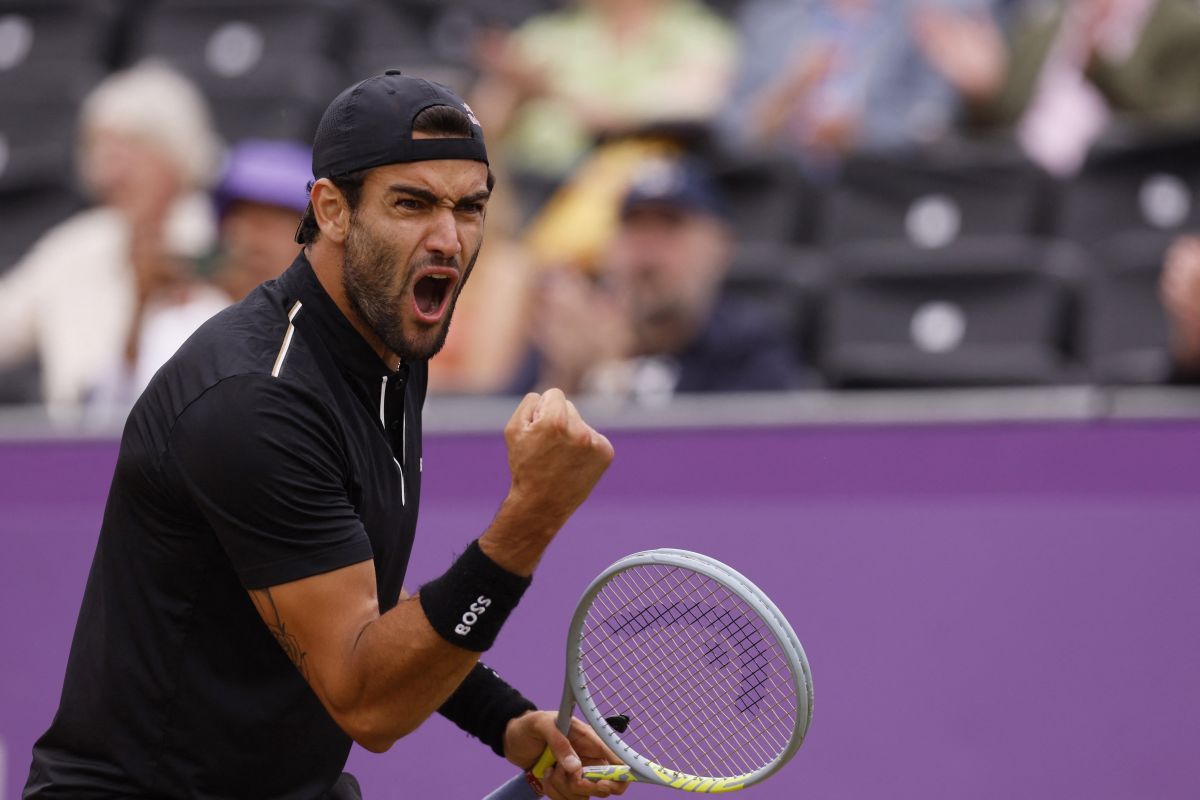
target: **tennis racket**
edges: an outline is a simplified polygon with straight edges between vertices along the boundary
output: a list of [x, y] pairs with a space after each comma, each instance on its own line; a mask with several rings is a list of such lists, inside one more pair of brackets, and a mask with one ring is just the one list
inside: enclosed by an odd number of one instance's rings
[[[713, 793], [740, 790], [770, 777], [788, 762], [803, 742], [812, 716], [812, 684], [810, 668], [798, 638], [777, 607], [750, 580], [716, 560], [685, 550], [659, 549], [629, 555], [604, 570], [584, 592], [570, 624], [566, 654], [566, 680], [556, 725], [566, 734], [576, 704], [585, 720], [624, 764], [583, 767], [587, 779], [643, 782], [692, 792]], [[538, 797], [537, 785], [555, 760], [548, 748], [534, 767], [496, 790], [484, 800], [517, 800]]]

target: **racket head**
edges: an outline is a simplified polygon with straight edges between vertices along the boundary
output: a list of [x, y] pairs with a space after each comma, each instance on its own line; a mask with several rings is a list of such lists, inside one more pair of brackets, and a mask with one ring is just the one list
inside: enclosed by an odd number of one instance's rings
[[[772, 601], [743, 575], [717, 560], [690, 551], [664, 548], [631, 554], [605, 569], [585, 591], [570, 625], [567, 650], [567, 684], [577, 707], [597, 733], [641, 781], [708, 792], [729, 791], [757, 783], [781, 769], [803, 743], [812, 715], [812, 677], [806, 655], [793, 629]], [[628, 731], [618, 733], [604, 719], [619, 714], [630, 717]]]

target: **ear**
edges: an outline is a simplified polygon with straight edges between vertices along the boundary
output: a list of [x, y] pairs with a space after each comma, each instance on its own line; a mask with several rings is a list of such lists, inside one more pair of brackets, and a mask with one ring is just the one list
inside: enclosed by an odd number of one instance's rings
[[350, 224], [350, 210], [345, 197], [337, 187], [326, 177], [314, 182], [310, 195], [313, 210], [322, 238], [339, 245], [344, 243]]

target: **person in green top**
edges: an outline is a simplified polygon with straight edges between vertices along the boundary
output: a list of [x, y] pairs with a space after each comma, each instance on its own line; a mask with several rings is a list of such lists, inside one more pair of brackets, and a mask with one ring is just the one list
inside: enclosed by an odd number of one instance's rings
[[599, 137], [633, 130], [653, 123], [706, 121], [713, 116], [726, 95], [736, 55], [736, 38], [728, 23], [698, 0], [579, 0], [572, 7], [533, 16], [512, 33], [495, 32], [483, 38], [477, 54], [483, 77], [470, 102], [512, 171], [549, 178], [563, 178]]

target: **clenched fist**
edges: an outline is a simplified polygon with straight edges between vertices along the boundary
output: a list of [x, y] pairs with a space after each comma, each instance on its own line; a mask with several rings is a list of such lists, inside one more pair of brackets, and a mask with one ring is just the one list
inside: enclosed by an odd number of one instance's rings
[[526, 395], [505, 427], [511, 482], [509, 494], [492, 525], [480, 540], [480, 545], [494, 561], [518, 574], [530, 574], [545, 548], [574, 511], [583, 503], [613, 460], [614, 450], [609, 440], [586, 423], [572, 402], [557, 388], [542, 393]]

